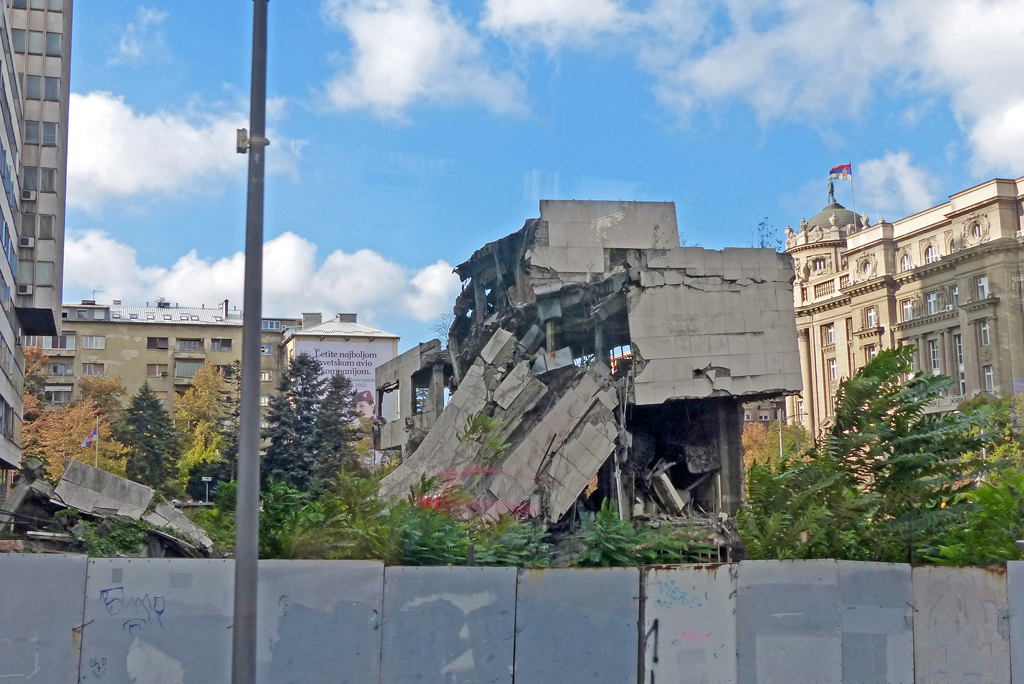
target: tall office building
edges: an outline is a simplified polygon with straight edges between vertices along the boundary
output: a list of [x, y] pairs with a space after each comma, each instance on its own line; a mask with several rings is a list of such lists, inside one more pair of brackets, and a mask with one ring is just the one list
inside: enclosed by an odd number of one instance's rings
[[0, 169], [6, 201], [0, 201], [0, 244], [5, 258], [0, 259], [0, 372], [0, 496], [6, 490], [21, 460], [20, 439], [24, 374], [24, 353], [22, 341], [26, 335], [58, 335], [61, 307], [72, 10], [72, 0], [5, 0], [0, 11], [0, 39], [3, 65], [0, 69], [0, 109], [4, 118], [0, 138]]

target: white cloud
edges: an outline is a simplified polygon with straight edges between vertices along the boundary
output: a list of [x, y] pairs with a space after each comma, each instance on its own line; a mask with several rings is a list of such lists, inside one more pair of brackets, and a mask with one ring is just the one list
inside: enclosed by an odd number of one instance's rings
[[[246, 157], [235, 152], [236, 129], [248, 126], [248, 116], [240, 112], [211, 113], [194, 106], [181, 113], [159, 111], [149, 114], [137, 112], [120, 97], [107, 92], [93, 92], [86, 95], [71, 94], [68, 154], [68, 204], [92, 211], [97, 210], [109, 200], [153, 195], [180, 196], [188, 192], [220, 193], [231, 180], [244, 182]], [[272, 143], [267, 156], [269, 172], [296, 174], [298, 160], [304, 141], [281, 138], [270, 132]]]
[[[880, 213], [892, 220], [926, 209], [936, 204], [938, 183], [937, 179], [924, 169], [913, 165], [910, 154], [905, 151], [895, 152], [886, 151], [882, 158], [861, 161], [854, 169], [857, 195], [863, 198], [861, 205], [869, 208], [869, 212]], [[876, 222], [879, 216], [873, 216], [871, 221]], [[865, 213], [862, 208], [858, 213]]]
[[428, 0], [325, 0], [321, 9], [328, 24], [349, 33], [353, 54], [326, 87], [327, 104], [338, 111], [366, 107], [383, 117], [399, 118], [407, 107], [416, 102], [449, 103], [474, 102], [500, 113], [524, 112], [525, 90], [517, 77], [510, 72], [495, 73], [488, 65], [481, 44], [445, 5]]
[[139, 61], [149, 54], [163, 49], [163, 35], [157, 29], [169, 17], [169, 13], [141, 6], [137, 9], [137, 16], [135, 20], [127, 24], [118, 42], [117, 48], [113, 56], [107, 62], [113, 65]]
[[623, 30], [629, 16], [618, 3], [611, 0], [488, 0], [481, 26], [486, 30], [527, 42], [539, 42], [551, 48], [559, 47], [566, 43], [591, 41], [598, 33]]
[[[440, 261], [418, 269], [410, 269], [395, 263], [370, 250], [361, 250], [350, 254], [336, 249], [318, 265], [318, 248], [314, 243], [289, 232], [265, 243], [263, 308], [266, 315], [295, 315], [301, 311], [356, 312], [369, 323], [385, 314], [404, 316], [421, 321], [429, 321], [450, 309], [461, 283], [448, 263]], [[242, 304], [244, 253], [239, 253], [215, 260], [199, 257], [195, 249], [183, 256], [169, 268], [139, 265], [135, 249], [100, 231], [91, 230], [68, 235], [65, 247], [65, 289], [102, 290], [105, 296], [131, 302], [155, 301], [159, 296], [184, 304], [214, 304], [225, 299]]]

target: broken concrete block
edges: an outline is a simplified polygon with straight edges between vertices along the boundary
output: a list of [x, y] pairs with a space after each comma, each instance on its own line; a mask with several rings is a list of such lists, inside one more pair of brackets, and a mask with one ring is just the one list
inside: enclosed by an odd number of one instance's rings
[[678, 515], [682, 515], [685, 509], [683, 500], [679, 495], [671, 481], [667, 473], [662, 473], [652, 478], [651, 483], [652, 489], [655, 496], [664, 507], [671, 513]]
[[494, 392], [493, 399], [502, 409], [508, 409], [511, 404], [519, 395], [527, 385], [533, 376], [525, 364], [516, 364], [511, 371], [506, 375], [504, 379]]
[[515, 346], [516, 340], [515, 336], [511, 333], [502, 329], [498, 329], [481, 351], [479, 357], [483, 362], [489, 365], [500, 365], [506, 362], [510, 358]]

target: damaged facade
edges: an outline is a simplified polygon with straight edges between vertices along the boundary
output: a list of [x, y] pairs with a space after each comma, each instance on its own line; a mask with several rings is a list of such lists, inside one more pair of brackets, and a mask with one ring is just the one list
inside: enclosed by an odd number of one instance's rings
[[[476, 514], [514, 513], [553, 524], [605, 498], [618, 502], [622, 515], [735, 513], [742, 493], [742, 403], [798, 392], [801, 382], [792, 297], [793, 268], [789, 257], [768, 249], [707, 250], [679, 245], [674, 203], [569, 201], [542, 201], [539, 219], [529, 219], [521, 230], [481, 248], [455, 270], [463, 280], [445, 352], [436, 340], [405, 353], [377, 370], [378, 392], [398, 392], [403, 412], [395, 423], [381, 427], [379, 448], [402, 451], [402, 463], [381, 484], [382, 497], [403, 497], [422, 477], [439, 475], [462, 483]], [[442, 385], [453, 393], [445, 406]]]

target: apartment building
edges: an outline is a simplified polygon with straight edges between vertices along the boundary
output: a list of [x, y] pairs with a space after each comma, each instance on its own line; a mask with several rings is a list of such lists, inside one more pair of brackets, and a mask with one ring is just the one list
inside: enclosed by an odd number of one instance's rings
[[983, 392], [996, 397], [1024, 391], [1024, 314], [1021, 289], [1024, 260], [1024, 177], [1016, 179], [994, 179], [950, 196], [948, 202], [891, 223], [881, 219], [873, 226], [866, 215], [859, 217], [833, 200], [820, 213], [800, 223], [799, 233], [787, 227], [786, 251], [793, 256], [796, 274], [794, 296], [803, 383], [802, 395], [787, 399], [787, 414], [800, 416], [809, 430], [829, 426], [833, 415], [833, 400], [838, 384], [883, 349], [912, 344], [916, 349], [915, 370], [950, 376], [956, 383], [933, 410], [952, 410], [960, 400]]
[[[225, 301], [218, 306], [189, 307], [163, 302], [142, 306], [123, 305], [118, 299], [108, 305], [85, 299], [81, 304], [63, 306], [61, 332], [58, 336], [26, 338], [26, 344], [40, 346], [49, 358], [45, 396], [50, 403], [66, 403], [74, 400], [77, 380], [84, 375], [118, 376], [132, 395], [146, 382], [171, 411], [177, 395], [186, 392], [196, 372], [207, 362], [224, 369], [242, 358], [242, 311]], [[261, 326], [261, 402], [265, 407], [275, 393], [281, 375], [291, 357], [303, 351], [318, 356], [325, 366], [325, 373], [344, 372], [360, 388], [367, 371], [371, 388], [375, 364], [367, 365], [370, 359], [380, 358], [382, 362], [393, 357], [399, 337], [356, 323], [356, 314], [340, 314], [325, 323], [320, 313], [307, 313], [295, 318], [263, 318]], [[366, 348], [367, 340], [379, 345]]]
[[4, 199], [0, 201], [0, 322], [0, 497], [7, 490], [21, 461], [20, 438], [23, 405], [24, 363], [23, 336], [53, 336], [59, 333], [63, 247], [72, 8], [72, 0], [6, 0], [0, 8], [0, 42], [3, 62], [0, 66], [0, 112], [4, 121], [0, 129], [0, 173]]

